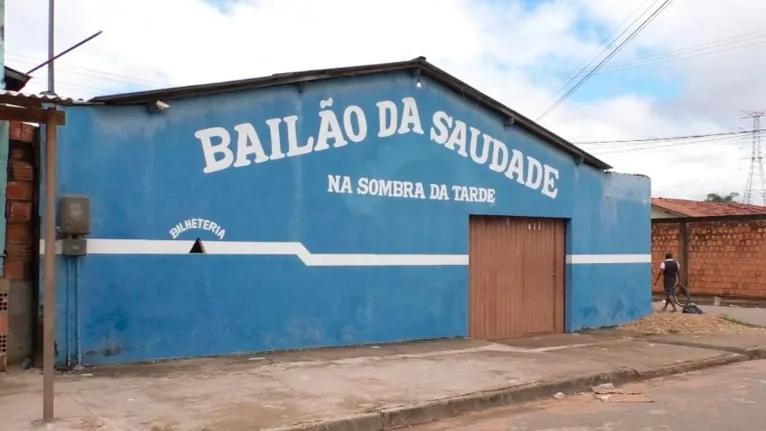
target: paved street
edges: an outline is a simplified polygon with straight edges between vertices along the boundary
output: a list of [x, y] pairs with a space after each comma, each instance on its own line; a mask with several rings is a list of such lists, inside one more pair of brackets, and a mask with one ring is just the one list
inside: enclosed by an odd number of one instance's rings
[[590, 393], [559, 400], [552, 400], [525, 406], [492, 410], [411, 428], [412, 431], [442, 431], [447, 430], [480, 431], [646, 431], [658, 430], [677, 431], [732, 430], [742, 431], [763, 429], [766, 415], [762, 400], [766, 400], [766, 361], [754, 361], [629, 385], [619, 388], [647, 395], [654, 402], [648, 403], [615, 403], [599, 401]]

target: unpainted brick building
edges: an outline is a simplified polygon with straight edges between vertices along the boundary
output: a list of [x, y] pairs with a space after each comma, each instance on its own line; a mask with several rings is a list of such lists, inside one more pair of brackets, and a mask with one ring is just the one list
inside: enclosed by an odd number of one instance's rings
[[[670, 214], [666, 217], [655, 217], [652, 221], [652, 264], [655, 277], [665, 253], [672, 252], [682, 265], [681, 278], [687, 283], [694, 295], [705, 295], [726, 297], [760, 299], [766, 298], [766, 208], [760, 206], [729, 203], [698, 202], [669, 199], [653, 199], [654, 215], [661, 211]], [[662, 286], [654, 285], [653, 293], [662, 293]]]
[[[40, 134], [38, 127], [18, 121], [8, 121], [9, 148], [6, 160], [1, 160], [6, 176], [4, 184], [6, 195], [4, 210], [6, 235], [2, 258], [2, 273], [0, 277], [0, 369], [6, 362], [13, 363], [32, 357], [35, 353], [37, 325], [37, 262], [39, 238], [37, 202]], [[21, 91], [32, 77], [4, 65], [2, 73], [4, 89], [13, 92]], [[3, 102], [15, 106], [27, 106], [17, 104], [14, 95], [3, 93]]]
[[9, 363], [17, 363], [32, 356], [35, 337], [37, 297], [32, 275], [37, 273], [37, 256], [39, 252], [37, 247], [38, 225], [36, 214], [37, 191], [36, 182], [36, 167], [38, 163], [39, 127], [19, 122], [10, 122], [9, 127], [10, 148], [8, 161], [5, 210], [6, 220], [6, 236], [4, 251], [3, 274], [0, 280], [0, 320], [0, 352], [5, 352]]

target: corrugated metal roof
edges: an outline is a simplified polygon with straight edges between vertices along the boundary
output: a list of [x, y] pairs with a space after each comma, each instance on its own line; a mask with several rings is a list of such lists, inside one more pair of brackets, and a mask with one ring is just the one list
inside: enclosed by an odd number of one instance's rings
[[70, 105], [80, 103], [88, 103], [82, 99], [65, 98], [57, 95], [39, 94], [31, 94], [7, 90], [0, 90], [0, 103], [15, 104], [21, 106], [26, 106], [30, 103], [41, 105], [44, 103], [64, 105]]
[[683, 217], [714, 217], [729, 216], [752, 215], [766, 215], [766, 207], [755, 205], [745, 204], [733, 202], [720, 202], [698, 201], [680, 199], [664, 198], [652, 198], [652, 205]]
[[496, 112], [508, 121], [530, 133], [592, 166], [604, 170], [611, 169], [611, 166], [522, 115], [426, 61], [424, 56], [409, 61], [308, 71], [276, 74], [265, 77], [223, 82], [104, 96], [93, 98], [89, 102], [110, 105], [128, 105], [143, 104], [158, 100], [168, 100], [194, 97], [290, 84], [302, 84], [307, 82], [356, 76], [361, 76], [395, 71], [410, 70], [416, 75], [421, 74], [456, 92], [465, 98]]

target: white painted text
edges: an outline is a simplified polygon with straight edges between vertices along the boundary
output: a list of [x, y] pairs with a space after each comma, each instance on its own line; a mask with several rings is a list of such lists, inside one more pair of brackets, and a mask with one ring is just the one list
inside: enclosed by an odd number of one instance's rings
[[[232, 167], [237, 168], [266, 163], [271, 161], [360, 144], [368, 137], [370, 127], [378, 127], [373, 133], [379, 138], [412, 134], [426, 136], [417, 102], [414, 97], [406, 97], [398, 101], [387, 100], [376, 102], [377, 119], [368, 120], [368, 116], [362, 108], [353, 104], [335, 110], [333, 97], [320, 101], [319, 121], [316, 134], [299, 140], [299, 117], [295, 115], [268, 119], [258, 129], [253, 123], [244, 123], [233, 126], [233, 133], [223, 127], [211, 127], [196, 131], [195, 136], [201, 144], [205, 163], [203, 172], [208, 174], [225, 170]], [[433, 142], [476, 164], [485, 166], [490, 170], [552, 199], [558, 196], [559, 170], [518, 149], [514, 148], [470, 125], [440, 110], [433, 113], [427, 136]], [[401, 193], [396, 182], [389, 184], [370, 179], [357, 185], [359, 194], [382, 194], [388, 196], [388, 192], [410, 196], [420, 195], [414, 186], [401, 185]], [[488, 198], [486, 190], [484, 195], [475, 195], [475, 199]], [[453, 192], [454, 197], [463, 194], [462, 190]], [[471, 189], [467, 194], [471, 200]]]
[[170, 229], [169, 233], [173, 239], [175, 239], [184, 232], [191, 230], [202, 230], [211, 232], [220, 239], [223, 240], [226, 232], [224, 228], [217, 223], [210, 220], [199, 218], [190, 218], [192, 219], [187, 219], [177, 224], [172, 228]]
[[480, 187], [459, 185], [433, 184], [402, 180], [380, 179], [363, 177], [353, 180], [350, 176], [328, 175], [328, 181], [327, 192], [334, 193], [409, 199], [423, 199], [466, 202], [495, 203], [496, 195], [494, 189]]

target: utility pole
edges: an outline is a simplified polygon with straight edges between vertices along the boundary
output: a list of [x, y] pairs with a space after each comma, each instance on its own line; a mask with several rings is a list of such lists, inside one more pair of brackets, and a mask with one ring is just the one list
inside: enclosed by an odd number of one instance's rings
[[[45, 172], [44, 176], [45, 188], [44, 260], [43, 351], [43, 419], [47, 424], [54, 419], [54, 402], [55, 326], [55, 244], [53, 244], [55, 236], [55, 196], [57, 155], [55, 147], [56, 127], [51, 120], [52, 116], [48, 115], [46, 119], [45, 136]], [[55, 95], [54, 78], [54, 62], [50, 60], [55, 56], [54, 37], [54, 0], [49, 0], [48, 21], [48, 86], [47, 93], [51, 96]]]
[[747, 115], [741, 119], [751, 120], [752, 124], [751, 135], [752, 145], [749, 170], [743, 200], [744, 203], [749, 204], [757, 203], [766, 206], [766, 173], [764, 172], [763, 157], [761, 143], [761, 117], [766, 115], [766, 110], [760, 111], [743, 112]]
[[55, 0], [49, 0], [48, 21], [48, 60], [49, 60], [47, 69], [48, 71], [48, 87], [47, 92], [51, 95], [55, 95], [54, 64], [53, 58], [55, 57], [55, 46], [54, 42], [55, 26], [54, 24], [55, 20]]

